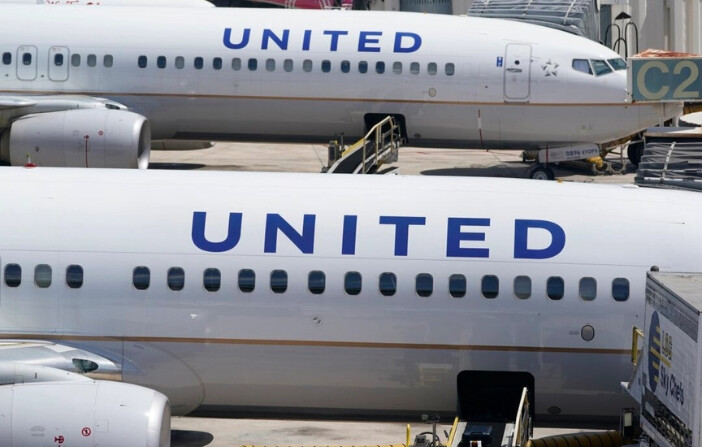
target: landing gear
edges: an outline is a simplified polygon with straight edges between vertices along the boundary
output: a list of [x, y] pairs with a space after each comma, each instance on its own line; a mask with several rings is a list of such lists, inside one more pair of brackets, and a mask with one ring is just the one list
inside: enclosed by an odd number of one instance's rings
[[644, 141], [640, 140], [636, 140], [629, 143], [627, 150], [627, 155], [629, 160], [634, 166], [638, 167], [642, 157], [644, 150], [645, 146]]
[[530, 169], [529, 174], [529, 179], [540, 180], [554, 180], [555, 176], [552, 169], [545, 165], [536, 164]]

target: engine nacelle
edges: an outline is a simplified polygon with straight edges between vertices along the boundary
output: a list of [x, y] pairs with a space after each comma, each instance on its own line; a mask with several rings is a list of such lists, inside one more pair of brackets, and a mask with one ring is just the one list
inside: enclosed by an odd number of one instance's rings
[[148, 166], [150, 153], [151, 131], [149, 121], [143, 116], [129, 111], [105, 109], [79, 109], [26, 115], [13, 122], [9, 131], [4, 132], [0, 141], [0, 159], [14, 165], [25, 165], [29, 160], [37, 166], [72, 167], [140, 168], [145, 170]]
[[120, 446], [161, 447], [170, 445], [170, 407], [167, 399], [163, 394], [143, 387], [116, 382], [84, 380], [80, 381], [32, 383], [0, 386], [0, 445], [9, 447], [28, 446]]

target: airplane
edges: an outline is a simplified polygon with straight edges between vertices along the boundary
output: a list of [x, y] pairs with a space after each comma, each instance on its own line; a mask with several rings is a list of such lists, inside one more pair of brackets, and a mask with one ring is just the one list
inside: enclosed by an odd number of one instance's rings
[[680, 114], [681, 104], [631, 102], [627, 91], [626, 64], [622, 57], [598, 43], [564, 32], [521, 22], [471, 17], [383, 11], [319, 11], [219, 8], [150, 8], [31, 5], [1, 5], [5, 25], [0, 30], [0, 159], [22, 166], [29, 156], [35, 164], [59, 166], [147, 167], [151, 139], [324, 142], [343, 134], [349, 142], [390, 114], [401, 124], [407, 144], [424, 147], [534, 149], [591, 143], [604, 144], [638, 132]]
[[158, 6], [165, 7], [214, 7], [214, 5], [206, 0], [111, 0], [0, 0], [0, 4], [44, 4], [54, 6], [127, 6], [135, 7], [138, 6], [145, 6], [154, 7]]
[[[661, 271], [701, 271], [702, 194], [624, 185], [599, 185], [506, 179], [405, 176], [327, 176], [315, 174], [6, 167], [0, 181], [0, 319], [0, 445], [45, 445], [47, 439], [87, 436], [106, 445], [156, 445], [167, 437], [168, 416], [196, 411], [245, 414], [365, 417], [455, 413], [457, 378], [462, 371], [513, 372], [534, 377], [536, 420], [575, 423], [613, 418], [633, 403], [619, 392], [619, 383], [630, 376], [631, 327], [643, 323], [646, 272], [655, 266]], [[596, 207], [583, 209], [596, 196]]]

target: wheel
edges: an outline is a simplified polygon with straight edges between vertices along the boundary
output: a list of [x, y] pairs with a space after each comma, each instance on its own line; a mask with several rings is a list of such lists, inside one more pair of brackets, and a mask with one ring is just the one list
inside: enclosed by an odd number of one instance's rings
[[531, 169], [529, 173], [529, 178], [536, 180], [554, 180], [555, 176], [553, 172], [549, 167], [545, 166], [538, 165]]
[[629, 160], [634, 166], [638, 167], [642, 157], [645, 146], [643, 141], [634, 142], [629, 144], [627, 148], [627, 155]]

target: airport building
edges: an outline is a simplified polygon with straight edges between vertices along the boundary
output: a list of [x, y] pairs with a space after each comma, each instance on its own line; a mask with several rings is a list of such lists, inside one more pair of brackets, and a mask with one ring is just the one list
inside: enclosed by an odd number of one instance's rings
[[599, 40], [618, 51], [623, 56], [630, 56], [648, 48], [702, 54], [702, 0], [566, 0], [542, 2], [525, 2], [523, 6], [513, 1], [492, 0], [488, 2], [484, 0], [370, 0], [369, 8], [379, 10], [398, 10], [453, 14], [471, 14], [475, 12], [477, 3], [485, 4], [501, 12], [506, 8], [513, 8], [520, 15], [529, 15], [525, 8], [531, 8], [536, 16], [541, 11], [553, 10], [555, 6], [562, 3], [564, 14], [572, 14], [578, 7], [589, 6], [599, 17]]

